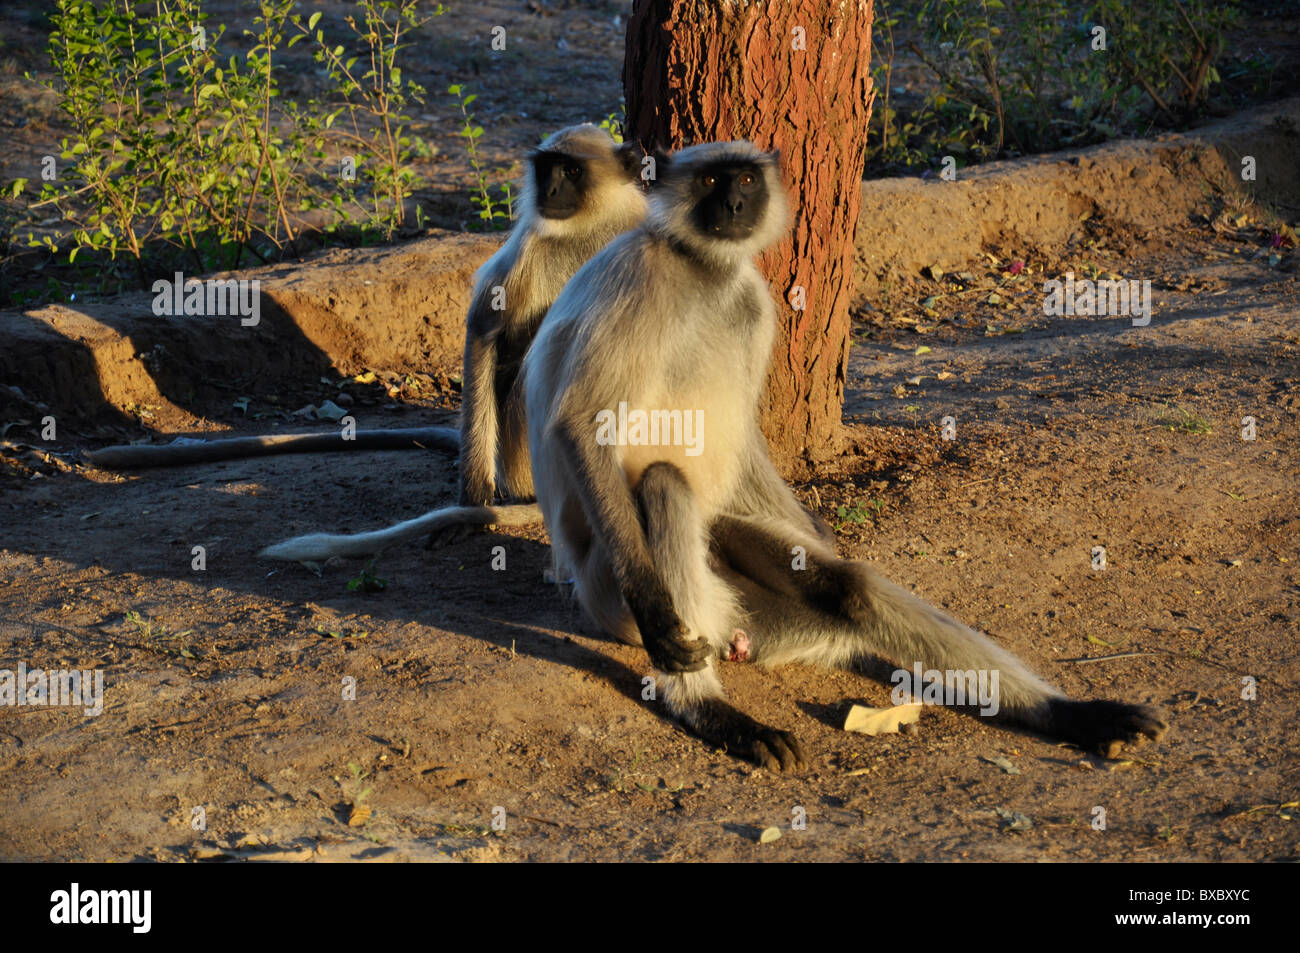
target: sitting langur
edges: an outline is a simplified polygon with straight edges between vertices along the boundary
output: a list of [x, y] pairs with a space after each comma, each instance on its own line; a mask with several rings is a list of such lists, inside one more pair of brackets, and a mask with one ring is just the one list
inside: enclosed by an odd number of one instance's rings
[[506, 244], [478, 272], [468, 317], [463, 371], [459, 506], [440, 508], [382, 530], [352, 535], [314, 534], [290, 539], [267, 548], [261, 555], [283, 560], [323, 560], [336, 555], [370, 555], [400, 541], [435, 532], [451, 537], [466, 529], [494, 524], [513, 525], [541, 522], [540, 511], [531, 503], [492, 507], [498, 487], [515, 500], [531, 500], [533, 495], [522, 395], [516, 385], [520, 364], [549, 306], [577, 269], [618, 234], [639, 224], [647, 209], [639, 178], [641, 151], [635, 143], [616, 145], [607, 133], [590, 123], [564, 129], [545, 140], [530, 157], [531, 167], [519, 199], [520, 215]]
[[[719, 657], [744, 658], [767, 665], [795, 661], [843, 666], [870, 654], [907, 668], [999, 671], [999, 718], [1102, 751], [1164, 731], [1164, 724], [1150, 708], [1120, 702], [1070, 700], [983, 636], [856, 562], [841, 559], [776, 471], [759, 427], [758, 407], [774, 338], [776, 309], [752, 257], [782, 235], [787, 213], [776, 156], [737, 142], [694, 146], [660, 163], [648, 219], [640, 228], [619, 237], [581, 269], [556, 300], [524, 361], [523, 375], [535, 490], [552, 543], [557, 576], [573, 575], [576, 599], [598, 627], [626, 642], [642, 644], [660, 673], [659, 692], [672, 715], [701, 737], [768, 768], [796, 769], [806, 758], [790, 733], [763, 725], [726, 702], [715, 668]], [[609, 420], [621, 407], [660, 419], [659, 439], [612, 437]], [[694, 447], [667, 434], [677, 413], [695, 420]]]

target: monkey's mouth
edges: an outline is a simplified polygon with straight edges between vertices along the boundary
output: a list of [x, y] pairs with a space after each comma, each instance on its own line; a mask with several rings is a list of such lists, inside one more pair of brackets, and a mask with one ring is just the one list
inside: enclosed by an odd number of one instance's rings
[[736, 221], [713, 223], [708, 232], [714, 237], [725, 239], [738, 240], [750, 237], [755, 229], [751, 223]]
[[554, 220], [563, 220], [573, 217], [578, 211], [578, 207], [576, 204], [572, 205], [565, 204], [563, 205], [539, 205], [538, 212], [542, 218]]

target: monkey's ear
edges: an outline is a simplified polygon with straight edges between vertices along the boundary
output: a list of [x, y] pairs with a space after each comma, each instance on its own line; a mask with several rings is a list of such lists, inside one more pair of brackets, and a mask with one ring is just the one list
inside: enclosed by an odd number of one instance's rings
[[619, 145], [616, 149], [616, 154], [625, 173], [634, 180], [639, 178], [641, 167], [641, 160], [646, 154], [644, 149], [638, 140], [630, 140]]
[[649, 184], [653, 187], [656, 183], [674, 163], [671, 154], [656, 147], [652, 153], [654, 161], [655, 177]]

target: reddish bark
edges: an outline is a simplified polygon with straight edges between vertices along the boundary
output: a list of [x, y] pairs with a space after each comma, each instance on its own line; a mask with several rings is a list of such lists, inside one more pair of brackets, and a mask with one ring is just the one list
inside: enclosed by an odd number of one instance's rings
[[[789, 473], [801, 459], [822, 458], [838, 444], [848, 353], [855, 228], [860, 205], [867, 130], [873, 96], [869, 65], [873, 0], [771, 0], [765, 3], [724, 0], [636, 0], [628, 25], [624, 76], [628, 134], [650, 148], [674, 149], [697, 142], [748, 139], [764, 149], [779, 149], [794, 220], [790, 235], [759, 261], [781, 311], [762, 423], [778, 465]], [[795, 310], [789, 297], [798, 286], [805, 290], [805, 310]]]

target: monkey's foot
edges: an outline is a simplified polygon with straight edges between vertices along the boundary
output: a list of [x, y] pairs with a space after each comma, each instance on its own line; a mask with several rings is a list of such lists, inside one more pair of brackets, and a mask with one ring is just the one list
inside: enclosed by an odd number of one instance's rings
[[431, 531], [426, 539], [424, 547], [427, 550], [458, 543], [487, 532], [488, 527], [481, 524], [457, 523]]
[[1116, 758], [1125, 743], [1139, 743], [1148, 738], [1159, 740], [1169, 727], [1157, 710], [1150, 707], [1106, 700], [1077, 701], [1057, 698], [1049, 702], [1047, 732], [1108, 758]]
[[700, 737], [724, 748], [729, 753], [747, 759], [764, 768], [774, 771], [793, 772], [806, 768], [807, 760], [801, 745], [791, 733], [763, 725], [719, 698], [703, 701], [695, 714], [692, 727]]

